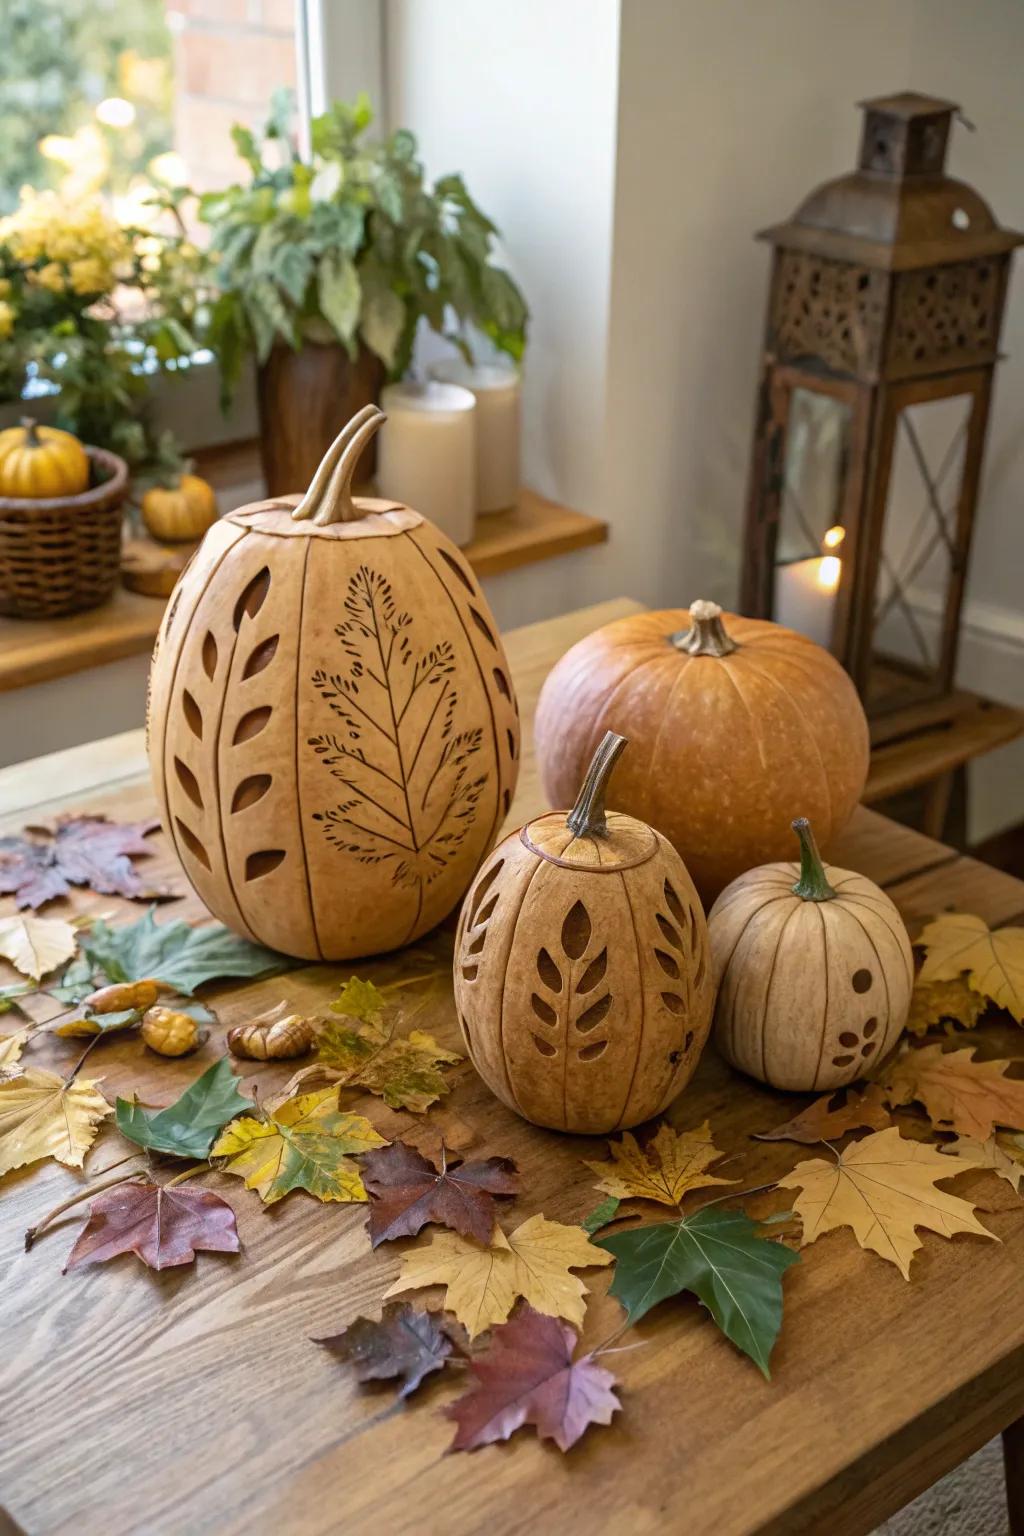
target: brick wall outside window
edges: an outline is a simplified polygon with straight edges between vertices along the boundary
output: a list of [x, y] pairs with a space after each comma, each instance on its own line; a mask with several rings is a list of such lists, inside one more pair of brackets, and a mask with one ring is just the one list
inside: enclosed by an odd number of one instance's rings
[[265, 120], [272, 91], [280, 85], [295, 87], [296, 72], [294, 0], [167, 0], [168, 23], [174, 40], [175, 146], [187, 164], [191, 184], [203, 191], [237, 181], [241, 168], [230, 139], [230, 127], [235, 121], [257, 126]]

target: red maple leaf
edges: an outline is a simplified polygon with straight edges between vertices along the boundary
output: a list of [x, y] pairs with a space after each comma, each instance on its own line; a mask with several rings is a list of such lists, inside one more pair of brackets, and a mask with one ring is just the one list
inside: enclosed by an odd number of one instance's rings
[[366, 1154], [361, 1165], [364, 1185], [373, 1198], [368, 1224], [372, 1247], [392, 1238], [416, 1235], [428, 1222], [435, 1222], [487, 1245], [493, 1233], [496, 1211], [493, 1196], [511, 1196], [518, 1192], [519, 1185], [515, 1163], [500, 1156], [476, 1162], [448, 1164], [443, 1145], [441, 1170], [402, 1140]]
[[70, 894], [71, 885], [86, 886], [100, 894], [148, 900], [169, 895], [166, 889], [150, 889], [143, 884], [132, 862], [132, 856], [153, 854], [154, 849], [144, 840], [161, 824], [155, 819], [132, 823], [116, 823], [104, 817], [62, 817], [52, 830], [45, 827], [25, 827], [27, 835], [0, 838], [0, 894], [15, 894], [17, 907], [37, 909], [51, 900]]
[[351, 1366], [359, 1382], [401, 1378], [402, 1384], [397, 1396], [404, 1398], [414, 1391], [426, 1375], [443, 1367], [456, 1342], [461, 1342], [461, 1330], [442, 1315], [429, 1311], [419, 1311], [407, 1302], [386, 1303], [380, 1322], [360, 1316], [347, 1328], [338, 1334], [314, 1340], [330, 1349], [338, 1358]]
[[533, 1424], [541, 1438], [551, 1438], [565, 1453], [593, 1423], [608, 1424], [620, 1405], [614, 1391], [617, 1379], [589, 1353], [572, 1360], [577, 1335], [569, 1325], [524, 1306], [510, 1321], [493, 1329], [490, 1348], [469, 1362], [479, 1384], [444, 1411], [459, 1424], [450, 1451], [469, 1450], [508, 1437], [525, 1424]]
[[238, 1253], [240, 1247], [233, 1208], [220, 1197], [208, 1191], [130, 1182], [98, 1195], [90, 1204], [89, 1216], [70, 1253], [63, 1271], [89, 1263], [103, 1262], [131, 1251], [146, 1265], [155, 1270], [192, 1263], [198, 1250]]

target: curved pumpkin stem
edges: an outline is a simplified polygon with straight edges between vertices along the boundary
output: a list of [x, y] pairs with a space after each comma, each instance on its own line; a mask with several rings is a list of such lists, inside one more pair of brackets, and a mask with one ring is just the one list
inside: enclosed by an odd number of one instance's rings
[[567, 826], [576, 837], [608, 835], [605, 807], [605, 794], [612, 770], [627, 743], [627, 738], [608, 730], [599, 745], [592, 759], [575, 805], [567, 817]]
[[689, 629], [677, 631], [669, 637], [669, 642], [679, 650], [694, 656], [725, 657], [738, 649], [737, 643], [729, 636], [722, 621], [722, 609], [718, 604], [701, 599], [691, 604], [689, 609], [691, 624]]
[[356, 520], [362, 516], [352, 497], [352, 482], [357, 464], [369, 442], [386, 418], [376, 405], [368, 405], [347, 423], [326, 452], [307, 491], [292, 513], [293, 520], [309, 519], [317, 526]]
[[38, 430], [38, 424], [34, 418], [26, 416], [21, 418], [19, 423], [25, 434], [25, 446], [35, 449], [43, 445]]
[[829, 884], [809, 821], [805, 818], [798, 818], [792, 822], [792, 827], [800, 842], [801, 854], [801, 865], [799, 878], [792, 888], [793, 892], [804, 900], [820, 902], [835, 899], [839, 893]]

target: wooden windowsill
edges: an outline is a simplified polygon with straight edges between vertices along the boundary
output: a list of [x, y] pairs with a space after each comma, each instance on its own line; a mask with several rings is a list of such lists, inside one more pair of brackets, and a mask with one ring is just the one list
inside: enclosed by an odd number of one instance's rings
[[[119, 589], [108, 603], [87, 612], [65, 618], [34, 621], [0, 618], [0, 693], [36, 684], [151, 650], [166, 601]], [[479, 518], [476, 537], [463, 551], [480, 578], [492, 576], [608, 541], [608, 525], [595, 517], [569, 509], [524, 489], [517, 507]], [[253, 453], [246, 444], [212, 451], [210, 464], [202, 463], [220, 493], [245, 471], [255, 472]]]

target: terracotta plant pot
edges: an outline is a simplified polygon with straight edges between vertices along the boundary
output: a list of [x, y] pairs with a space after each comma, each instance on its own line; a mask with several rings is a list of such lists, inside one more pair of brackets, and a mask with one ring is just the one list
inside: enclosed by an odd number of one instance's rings
[[[386, 371], [378, 358], [362, 345], [354, 363], [341, 343], [306, 342], [298, 352], [285, 345], [275, 346], [265, 364], [259, 368], [257, 380], [261, 459], [268, 497], [299, 493], [310, 484], [317, 468], [342, 426], [367, 405], [377, 402]], [[371, 478], [376, 466], [376, 447], [370, 443], [357, 470], [357, 483]]]

